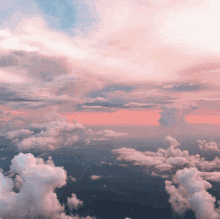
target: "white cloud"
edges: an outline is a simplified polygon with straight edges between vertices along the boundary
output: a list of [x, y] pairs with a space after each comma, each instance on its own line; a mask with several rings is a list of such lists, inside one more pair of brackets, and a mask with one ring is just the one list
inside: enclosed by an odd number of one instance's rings
[[195, 168], [191, 168], [189, 169], [185, 168], [182, 170], [177, 171], [175, 180], [175, 184], [179, 184], [177, 188], [173, 185], [171, 181], [166, 181], [166, 191], [171, 195], [169, 200], [174, 210], [179, 214], [184, 213], [187, 209], [191, 209], [195, 212], [197, 219], [204, 219], [211, 218], [215, 219], [219, 218], [220, 214], [219, 209], [216, 209], [215, 206], [216, 199], [209, 194], [206, 190], [211, 188], [212, 186], [211, 184], [201, 178], [199, 171]]
[[[58, 219], [62, 218], [75, 219], [80, 217], [66, 216], [64, 212], [64, 206], [61, 206], [54, 191], [55, 188], [59, 188], [66, 185], [66, 181], [67, 177], [66, 171], [61, 167], [55, 167], [54, 163], [52, 162], [52, 158], [49, 158], [49, 161], [45, 162], [42, 158], [36, 158], [31, 154], [26, 154], [20, 153], [12, 159], [10, 168], [10, 172], [17, 175], [14, 181], [8, 176], [4, 176], [0, 171], [0, 216], [7, 218], [22, 218], [43, 216], [47, 218], [53, 218]], [[14, 193], [13, 188], [16, 188], [18, 193]], [[81, 204], [80, 200], [78, 204]]]
[[26, 130], [22, 129], [22, 130], [15, 131], [6, 133], [5, 137], [12, 140], [19, 150], [28, 150], [32, 148], [40, 150], [48, 149], [49, 150], [53, 150], [57, 148], [64, 147], [68, 147], [72, 145], [78, 140], [78, 136], [74, 134], [78, 130], [82, 130], [83, 132], [86, 128], [82, 125], [78, 123], [74, 123], [74, 124], [68, 122], [63, 119], [56, 119], [58, 120], [48, 122], [43, 124], [34, 124], [28, 127], [32, 130], [38, 130], [41, 132], [37, 133], [32, 132], [34, 131]]

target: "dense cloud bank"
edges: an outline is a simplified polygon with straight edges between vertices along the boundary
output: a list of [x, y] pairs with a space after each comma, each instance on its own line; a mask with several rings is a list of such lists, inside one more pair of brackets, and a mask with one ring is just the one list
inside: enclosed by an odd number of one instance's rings
[[91, 141], [99, 141], [108, 140], [112, 138], [116, 138], [126, 136], [129, 134], [127, 133], [122, 133], [116, 132], [112, 130], [94, 131], [90, 128], [87, 128], [81, 124], [75, 121], [72, 123], [67, 121], [64, 117], [60, 116], [54, 119], [49, 119], [49, 121], [43, 121], [40, 123], [33, 123], [29, 125], [25, 128], [11, 131], [5, 133], [4, 136], [6, 139], [10, 139], [19, 150], [21, 151], [33, 149], [38, 150], [55, 150], [55, 149], [71, 147], [77, 142], [81, 141], [84, 145], [90, 144]]

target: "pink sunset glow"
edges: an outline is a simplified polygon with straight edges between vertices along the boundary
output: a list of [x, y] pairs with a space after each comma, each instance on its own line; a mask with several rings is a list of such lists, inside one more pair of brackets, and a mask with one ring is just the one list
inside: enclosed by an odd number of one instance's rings
[[120, 111], [112, 112], [97, 112], [85, 113], [85, 112], [68, 115], [63, 116], [67, 117], [68, 121], [76, 120], [80, 123], [86, 125], [128, 125], [139, 126], [137, 125], [146, 126], [158, 126], [159, 124], [158, 119], [160, 118], [159, 111], [160, 110], [118, 110]]
[[[97, 213], [98, 200], [104, 206], [99, 209], [109, 208], [109, 194], [127, 197], [140, 189], [142, 195], [149, 194], [145, 187], [154, 184], [161, 196], [161, 200], [166, 198], [167, 209], [183, 216], [187, 210], [192, 210], [196, 219], [220, 219], [219, 202], [211, 192], [212, 185], [209, 181], [220, 182], [219, 167], [220, 137], [220, 31], [218, 26], [220, 1], [213, 0], [64, 0], [45, 1], [41, 0], [9, 0], [0, 6], [0, 185], [0, 219], [44, 217], [51, 219], [140, 218], [144, 215], [147, 219], [150, 214], [146, 203], [132, 198], [131, 202], [137, 202], [146, 211], [136, 210], [141, 216], [128, 209], [120, 215], [116, 210], [120, 201], [113, 201], [110, 211], [104, 211], [103, 215]], [[164, 190], [159, 189], [156, 181], [149, 182], [152, 176], [156, 180], [163, 178]], [[116, 181], [120, 187], [124, 181], [131, 183], [128, 188], [116, 189]], [[141, 182], [143, 176], [143, 188], [134, 189]], [[58, 199], [57, 193], [65, 191], [65, 195]], [[107, 200], [102, 200], [97, 192], [101, 192]], [[129, 206], [127, 200], [123, 204]], [[163, 217], [171, 219], [171, 215]], [[154, 216], [148, 218], [163, 218]], [[63, 190], [64, 185], [69, 188]], [[148, 200], [155, 201], [155, 197]]]

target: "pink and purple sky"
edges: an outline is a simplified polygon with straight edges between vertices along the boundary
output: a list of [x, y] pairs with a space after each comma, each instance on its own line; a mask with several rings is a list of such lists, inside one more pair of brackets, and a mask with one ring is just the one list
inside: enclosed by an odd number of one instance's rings
[[[98, 146], [109, 145], [108, 152], [113, 152], [117, 158], [115, 164], [121, 167], [127, 162], [135, 166], [140, 166], [152, 172], [148, 175], [167, 178], [164, 187], [170, 198], [168, 201], [176, 213], [182, 214], [188, 209], [194, 210], [196, 219], [218, 219], [220, 215], [220, 207], [217, 208], [216, 198], [206, 191], [213, 187], [208, 181], [220, 182], [220, 161], [218, 153], [220, 149], [219, 140], [211, 141], [206, 138], [218, 138], [220, 131], [220, 33], [218, 25], [220, 0], [41, 0], [7, 0], [0, 6], [0, 140], [10, 140], [19, 152], [33, 150], [42, 152], [41, 156], [53, 151], [69, 148], [71, 153], [80, 147]], [[54, 190], [65, 186], [68, 178], [76, 182], [75, 176], [71, 176], [63, 167], [56, 167], [51, 156], [46, 161], [30, 153], [26, 154], [20, 153], [12, 158], [9, 172], [5, 173], [0, 168], [0, 217], [11, 218], [27, 218], [27, 215], [37, 216], [43, 214], [46, 218], [65, 219], [79, 219], [79, 217], [66, 215]], [[199, 145], [192, 146], [191, 150], [212, 151], [208, 154], [216, 157], [212, 160], [206, 160], [201, 151], [196, 154], [178, 148], [180, 139], [187, 140], [197, 138]], [[67, 199], [66, 208], [75, 209], [83, 205], [84, 200], [79, 200], [74, 192]], [[133, 138], [140, 139], [145, 138], [145, 153], [130, 145]], [[156, 140], [164, 137], [170, 145], [168, 149], [156, 144]], [[89, 180], [104, 180], [104, 176], [91, 173]], [[99, 165], [112, 164], [105, 160], [104, 154]], [[151, 147], [158, 152], [146, 150], [153, 141], [155, 145]], [[0, 148], [2, 155], [8, 148]], [[0, 158], [1, 162], [9, 158], [5, 156]], [[106, 141], [116, 144], [108, 145]], [[76, 161], [73, 155], [71, 162]], [[77, 164], [78, 171], [82, 168]]]
[[[84, 1], [66, 1], [62, 3], [58, 1], [21, 1], [11, 0], [5, 3], [1, 13], [0, 40], [1, 57], [0, 62], [0, 99], [1, 109], [4, 113], [11, 112], [10, 119], [17, 116], [21, 116], [30, 120], [41, 117], [55, 109], [57, 113], [66, 117], [68, 121], [76, 120], [83, 125], [142, 126], [158, 126], [158, 132], [163, 132], [167, 127], [171, 133], [183, 126], [189, 126], [192, 135], [198, 124], [208, 124], [209, 132], [216, 129], [220, 124], [220, 84], [219, 80], [220, 64], [220, 50], [219, 41], [220, 33], [216, 22], [220, 17], [218, 9], [220, 4], [217, 0], [150, 0], [146, 1], [140, 0], [120, 1], [116, 0]], [[1, 117], [2, 124], [9, 118]]]

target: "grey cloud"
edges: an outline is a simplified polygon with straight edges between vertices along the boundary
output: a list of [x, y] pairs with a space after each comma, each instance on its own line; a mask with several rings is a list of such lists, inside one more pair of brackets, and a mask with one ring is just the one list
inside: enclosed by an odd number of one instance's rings
[[44, 82], [50, 82], [55, 78], [53, 77], [59, 76], [64, 74], [68, 74], [68, 71], [67, 66], [65, 62], [65, 59], [59, 58], [49, 57], [43, 56], [35, 52], [30, 53], [21, 51], [15, 51], [13, 52], [8, 54], [8, 55], [0, 57], [0, 67], [4, 67], [17, 66], [24, 69], [28, 70], [29, 76], [33, 78], [38, 79]]
[[174, 108], [168, 109], [170, 108], [162, 107], [163, 111], [161, 113], [160, 111], [161, 118], [159, 120], [160, 125], [163, 127], [167, 127], [167, 128], [178, 124], [179, 121], [184, 122], [184, 118], [180, 118], [180, 116], [178, 114], [178, 110]]
[[100, 92], [105, 92], [103, 93], [107, 92], [120, 91], [122, 91], [129, 92], [137, 88], [135, 87], [137, 86], [131, 85], [122, 85], [124, 84], [119, 85], [115, 84], [117, 85], [110, 85], [102, 89]]
[[5, 67], [16, 66], [18, 65], [18, 61], [11, 55], [7, 55], [9, 56], [0, 56], [0, 67]]
[[28, 95], [23, 86], [24, 85], [18, 86], [20, 85], [15, 85], [0, 83], [0, 104], [5, 104], [7, 102], [35, 102], [40, 101], [39, 99], [35, 99], [30, 97], [30, 95]]
[[16, 98], [17, 95], [16, 92], [11, 89], [5, 85], [1, 84], [0, 85], [0, 101], [10, 100], [11, 99]]
[[177, 125], [184, 125], [186, 124], [185, 119], [185, 115], [191, 111], [192, 111], [198, 108], [198, 106], [194, 104], [185, 104], [177, 106], [173, 104], [174, 105], [161, 106], [162, 112], [160, 112], [161, 117], [159, 120], [160, 126], [168, 128]]
[[122, 99], [116, 99], [112, 98], [104, 101], [100, 100], [101, 101], [86, 102], [82, 104], [78, 104], [76, 108], [78, 110], [90, 109], [99, 110], [104, 110], [110, 108], [117, 109], [136, 108], [150, 108], [157, 107], [160, 105], [165, 105], [173, 103], [173, 101], [169, 100], [164, 100], [161, 98], [149, 98], [145, 101], [147, 102], [128, 102], [128, 100]]
[[1, 119], [5, 118], [5, 117], [10, 115], [11, 113], [10, 112], [6, 112], [2, 110], [0, 110], [0, 117]]
[[34, 78], [42, 80], [44, 82], [51, 82], [54, 78], [54, 77], [69, 73], [63, 62], [63, 60], [59, 59], [43, 57], [39, 55], [32, 55], [29, 57], [25, 57], [27, 61], [23, 64], [21, 66], [29, 71], [29, 75]]
[[108, 93], [111, 93], [117, 91], [123, 91], [127, 93], [128, 93], [138, 88], [138, 86], [136, 85], [119, 84], [111, 84], [113, 85], [108, 85], [106, 86], [102, 89], [92, 91], [88, 93], [87, 97], [95, 98], [99, 97], [106, 98], [108, 97]]
[[94, 103], [86, 102], [86, 103], [78, 105], [77, 108], [77, 109], [81, 110], [79, 109], [84, 109], [83, 106], [93, 107], [96, 106], [96, 107], [98, 106], [106, 108], [123, 108], [124, 103], [112, 103], [106, 102], [100, 103], [102, 102], [98, 103]]
[[165, 84], [162, 86], [162, 89], [174, 92], [192, 92], [204, 90], [211, 89], [208, 86], [202, 83], [192, 83], [184, 82], [186, 83], [182, 82], [184, 83], [177, 83], [171, 84], [173, 83]]
[[43, 100], [30, 99], [20, 98], [16, 98], [9, 100], [4, 100], [7, 102], [11, 102], [9, 101], [14, 102], [38, 102]]

